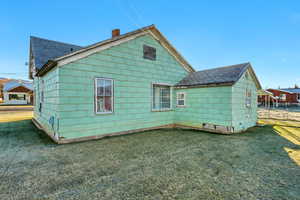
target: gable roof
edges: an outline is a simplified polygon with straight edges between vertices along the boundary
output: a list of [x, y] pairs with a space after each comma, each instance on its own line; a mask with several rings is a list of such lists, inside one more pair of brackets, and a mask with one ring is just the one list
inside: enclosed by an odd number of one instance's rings
[[13, 89], [21, 86], [26, 88], [32, 91], [33, 91], [33, 83], [28, 81], [18, 80], [13, 80], [11, 81], [10, 81], [4, 84], [3, 91], [9, 91]]
[[[33, 56], [38, 56], [38, 58], [34, 58], [36, 64], [37, 62], [38, 71], [36, 75], [41, 76], [48, 72], [51, 69], [56, 66], [60, 66], [76, 60], [80, 59], [89, 55], [120, 44], [128, 41], [140, 36], [144, 35], [149, 34], [155, 38], [162, 46], [166, 48], [171, 55], [189, 72], [193, 72], [195, 71], [192, 67], [181, 55], [170, 43], [160, 32], [154, 25], [149, 25], [151, 26], [144, 27], [131, 32], [96, 43], [85, 47], [81, 47], [76, 45], [72, 45], [44, 39], [38, 38], [42, 45], [32, 45]], [[46, 50], [43, 50], [43, 45], [47, 46]], [[70, 51], [70, 48], [73, 48], [73, 51]], [[34, 47], [36, 46], [41, 46], [38, 48]], [[55, 53], [56, 49], [59, 52]], [[34, 40], [31, 41], [34, 42]]]
[[49, 61], [47, 60], [52, 60], [56, 58], [60, 57], [78, 50], [84, 48], [76, 45], [59, 42], [41, 38], [32, 36], [31, 35], [30, 40], [31, 52], [32, 54], [35, 67], [39, 70], [40, 69]]
[[249, 62], [245, 63], [233, 65], [204, 70], [191, 73], [180, 81], [176, 86], [185, 86], [189, 87], [194, 86], [206, 86], [227, 85], [232, 85], [238, 81], [247, 69], [250, 69], [250, 72], [253, 76], [256, 83], [258, 89], [261, 89], [261, 86]]

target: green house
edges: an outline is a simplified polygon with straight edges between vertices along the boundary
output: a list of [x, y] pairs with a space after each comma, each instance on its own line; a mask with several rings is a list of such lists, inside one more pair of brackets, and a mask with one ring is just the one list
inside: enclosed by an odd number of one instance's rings
[[111, 38], [85, 47], [58, 42], [35, 37], [30, 37], [30, 62], [29, 66], [30, 76], [34, 81], [35, 100], [33, 123], [58, 143], [67, 143], [141, 131], [169, 127], [190, 128], [200, 130], [229, 134], [243, 131], [256, 124], [257, 116], [257, 90], [261, 88], [260, 84], [250, 64], [246, 63], [201, 71], [196, 72], [191, 66], [167, 40], [154, 25], [152, 25], [121, 35], [118, 29], [113, 30]]

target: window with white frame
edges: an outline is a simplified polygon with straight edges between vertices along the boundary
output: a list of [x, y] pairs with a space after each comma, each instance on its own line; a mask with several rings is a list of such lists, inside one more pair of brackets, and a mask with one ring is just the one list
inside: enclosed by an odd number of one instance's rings
[[177, 95], [177, 106], [185, 106], [185, 96], [186, 96], [185, 92], [178, 92]]
[[95, 81], [95, 110], [97, 114], [113, 113], [113, 81], [112, 79], [104, 78], [96, 78]]
[[167, 85], [153, 84], [152, 88], [153, 92], [152, 98], [152, 110], [164, 110], [171, 109], [171, 87]]
[[246, 107], [249, 108], [251, 107], [251, 98], [252, 94], [250, 89], [246, 89], [246, 100], [245, 104], [246, 102]]

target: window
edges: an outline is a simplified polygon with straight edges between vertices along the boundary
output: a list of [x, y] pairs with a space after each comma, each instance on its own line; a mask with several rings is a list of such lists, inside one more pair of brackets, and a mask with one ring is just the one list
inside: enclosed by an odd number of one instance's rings
[[41, 81], [41, 85], [40, 96], [41, 102], [44, 102], [44, 80]]
[[183, 92], [178, 92], [177, 95], [177, 106], [185, 106], [185, 93]]
[[102, 78], [96, 78], [95, 81], [95, 109], [97, 114], [113, 113], [113, 81], [112, 79]]
[[246, 89], [246, 107], [249, 108], [251, 107], [251, 95], [252, 97], [251, 90], [250, 89]]
[[9, 94], [9, 100], [26, 100], [26, 95], [22, 94]]
[[152, 109], [155, 110], [166, 110], [171, 108], [171, 87], [166, 85], [153, 84], [153, 91]]
[[156, 60], [156, 49], [152, 47], [145, 45], [143, 45], [143, 58], [146, 59], [152, 60]]
[[280, 94], [280, 100], [285, 101], [286, 99], [286, 94]]

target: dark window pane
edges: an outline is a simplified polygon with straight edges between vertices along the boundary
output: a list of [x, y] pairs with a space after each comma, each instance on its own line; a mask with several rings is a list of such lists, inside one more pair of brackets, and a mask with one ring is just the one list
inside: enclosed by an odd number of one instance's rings
[[111, 96], [112, 94], [112, 81], [110, 80], [105, 80], [105, 92], [104, 96]]
[[104, 112], [104, 97], [97, 96], [97, 103], [96, 101], [97, 105], [97, 112]]
[[112, 110], [112, 98], [107, 96], [105, 97], [104, 98], [104, 112], [111, 112]]
[[102, 79], [99, 80], [98, 78], [97, 83], [97, 96], [104, 96], [104, 85], [105, 81]]
[[184, 105], [184, 100], [178, 100], [178, 105]]
[[156, 60], [156, 49], [152, 47], [145, 45], [143, 47], [143, 56], [145, 59]]

